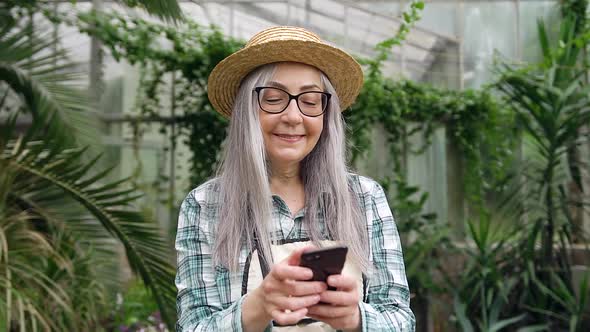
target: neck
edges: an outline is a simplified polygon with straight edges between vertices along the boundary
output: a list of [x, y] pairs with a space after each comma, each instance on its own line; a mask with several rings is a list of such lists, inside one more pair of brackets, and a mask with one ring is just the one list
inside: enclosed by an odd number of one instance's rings
[[300, 174], [300, 163], [295, 164], [276, 166], [275, 165], [271, 166], [271, 171], [270, 180], [271, 190], [275, 193], [282, 191], [281, 188], [285, 188], [285, 186], [298, 186], [302, 185]]

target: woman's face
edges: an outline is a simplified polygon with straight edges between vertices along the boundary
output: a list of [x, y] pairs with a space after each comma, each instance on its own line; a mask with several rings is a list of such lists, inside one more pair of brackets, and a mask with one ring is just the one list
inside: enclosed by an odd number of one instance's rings
[[[317, 143], [322, 132], [324, 116], [310, 117], [301, 113], [295, 100], [291, 100], [283, 112], [276, 114], [272, 114], [259, 109], [259, 117], [267, 155], [273, 165], [287, 165], [300, 162], [311, 152]], [[276, 87], [284, 90], [293, 95], [297, 95], [303, 92], [312, 91], [323, 91], [321, 80], [320, 71], [314, 67], [300, 63], [286, 62], [277, 64], [273, 78], [265, 85], [269, 87]], [[299, 100], [302, 107], [304, 100]]]

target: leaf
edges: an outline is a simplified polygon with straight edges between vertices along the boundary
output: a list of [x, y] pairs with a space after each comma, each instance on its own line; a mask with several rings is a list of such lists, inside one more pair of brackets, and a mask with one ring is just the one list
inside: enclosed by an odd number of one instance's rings
[[466, 313], [466, 304], [462, 302], [461, 301], [458, 295], [455, 295], [454, 300], [454, 312], [460, 325], [463, 332], [473, 332], [474, 330], [473, 326], [470, 320], [467, 318]]
[[[86, 92], [77, 88], [82, 73], [76, 69], [79, 64], [71, 63], [63, 51], [52, 51], [55, 39], [51, 37], [44, 40], [38, 37], [39, 30], [45, 27], [40, 26], [34, 30], [21, 29], [15, 26], [4, 34], [0, 35], [0, 82], [4, 82], [20, 100], [25, 111], [33, 116], [33, 130], [39, 130], [43, 128], [45, 136], [54, 135], [57, 139], [66, 141], [73, 146], [78, 139], [83, 143], [94, 143], [98, 134], [93, 121], [92, 108]], [[64, 63], [58, 67], [54, 63]]]
[[496, 322], [490, 327], [488, 331], [491, 332], [497, 332], [504, 328], [508, 326], [516, 323], [522, 320], [526, 317], [526, 314], [522, 314], [508, 319], [504, 319]]
[[524, 327], [519, 328], [517, 331], [518, 332], [530, 332], [545, 331], [549, 331], [549, 326], [545, 324], [540, 324], [538, 325], [532, 325]]
[[545, 25], [543, 21], [544, 20], [538, 20], [537, 23], [537, 27], [539, 38], [539, 40], [542, 52], [545, 62], [548, 66], [552, 64], [552, 55], [551, 50], [549, 44], [549, 39], [547, 35]]
[[[175, 21], [183, 18], [183, 16], [177, 0], [137, 0], [146, 11], [151, 14], [167, 20]], [[124, 0], [125, 2], [129, 3], [129, 0]]]

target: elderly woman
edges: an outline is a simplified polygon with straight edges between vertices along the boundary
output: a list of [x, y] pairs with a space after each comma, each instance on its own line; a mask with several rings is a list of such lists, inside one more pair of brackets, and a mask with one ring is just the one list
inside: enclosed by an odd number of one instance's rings
[[[383, 190], [377, 183], [368, 178], [348, 173], [345, 158], [345, 130], [341, 112], [352, 104], [362, 86], [363, 76], [360, 66], [350, 55], [321, 41], [315, 34], [297, 27], [274, 27], [256, 34], [245, 47], [220, 62], [209, 76], [209, 98], [216, 110], [231, 119], [219, 176], [193, 190], [182, 204], [179, 219], [176, 246], [178, 256], [177, 285], [178, 331], [259, 331], [268, 330], [335, 331], [414, 331], [414, 317], [409, 307], [409, 294], [398, 233]], [[327, 247], [335, 244], [348, 246], [348, 254], [342, 273], [329, 276], [326, 282], [312, 281], [313, 271], [300, 265], [301, 254], [312, 247]]]

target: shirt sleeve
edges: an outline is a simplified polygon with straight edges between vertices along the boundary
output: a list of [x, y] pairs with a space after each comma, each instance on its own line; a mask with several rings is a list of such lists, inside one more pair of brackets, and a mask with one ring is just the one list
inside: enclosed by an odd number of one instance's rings
[[386, 331], [411, 332], [415, 331], [415, 318], [409, 306], [410, 295], [406, 277], [401, 245], [399, 236], [392, 213], [383, 190], [376, 182], [367, 207], [372, 210], [372, 230], [370, 235], [370, 244], [372, 252], [374, 270], [368, 279], [367, 299], [359, 304], [363, 332], [376, 331]]
[[234, 303], [222, 304], [220, 298], [218, 282], [227, 284], [221, 285], [221, 289], [227, 289], [230, 282], [229, 278], [216, 278], [216, 269], [213, 265], [210, 245], [207, 234], [206, 220], [201, 219], [201, 209], [192, 192], [182, 203], [180, 210], [175, 246], [177, 253], [177, 271], [175, 282], [178, 290], [177, 299], [177, 309], [178, 319], [176, 325], [176, 332], [195, 331], [242, 331], [241, 318], [241, 306], [244, 296]]

